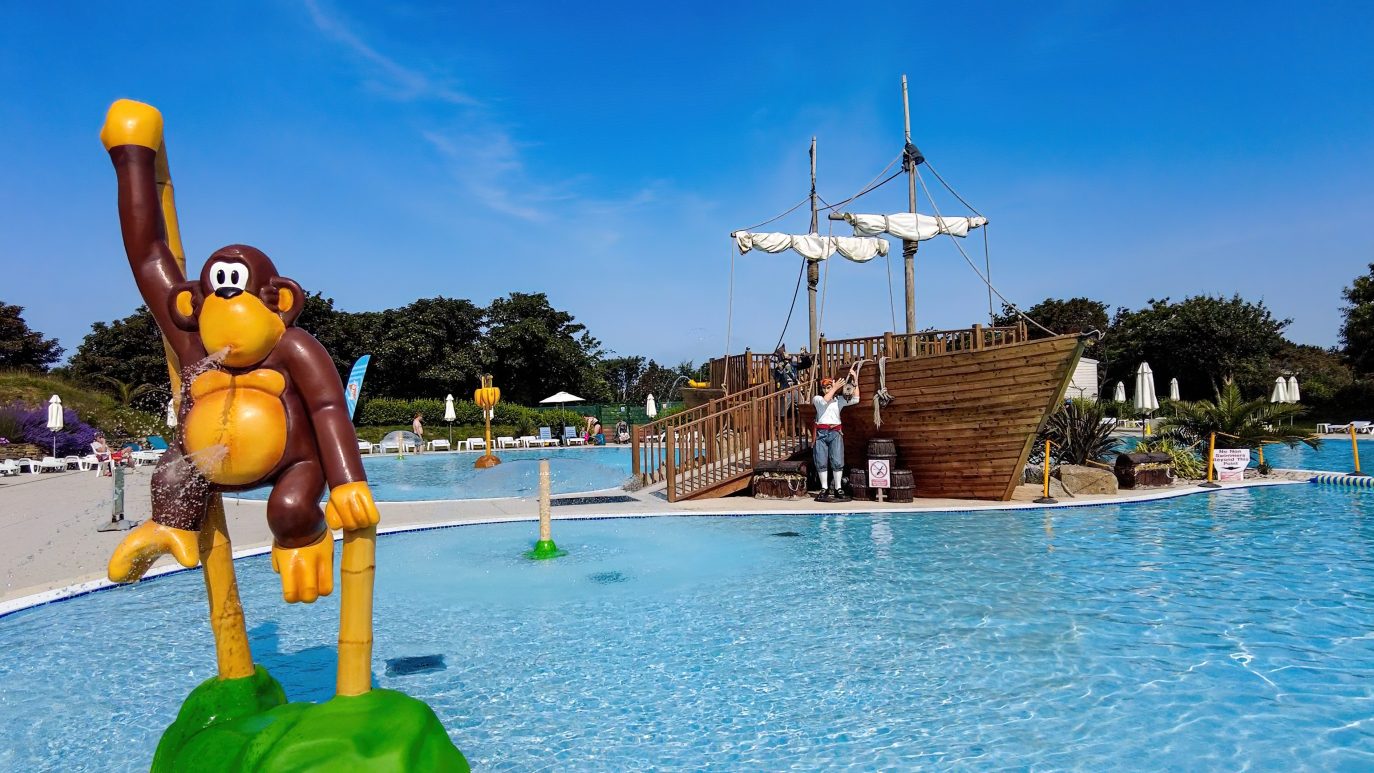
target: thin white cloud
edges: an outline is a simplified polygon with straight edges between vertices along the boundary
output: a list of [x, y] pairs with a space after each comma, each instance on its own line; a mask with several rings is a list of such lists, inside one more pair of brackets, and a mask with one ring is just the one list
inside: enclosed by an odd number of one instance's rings
[[472, 106], [479, 105], [478, 101], [468, 95], [436, 81], [434, 77], [403, 65], [378, 51], [350, 29], [339, 19], [326, 13], [315, 0], [305, 0], [305, 7], [316, 27], [328, 37], [341, 44], [366, 63], [381, 77], [388, 88], [383, 89], [389, 97], [402, 101], [432, 99], [453, 105]]

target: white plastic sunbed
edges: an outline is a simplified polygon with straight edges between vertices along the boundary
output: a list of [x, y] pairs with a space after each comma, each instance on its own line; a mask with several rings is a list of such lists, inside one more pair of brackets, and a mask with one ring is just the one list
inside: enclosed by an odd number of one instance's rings
[[485, 439], [480, 437], [469, 437], [466, 442], [466, 446], [468, 450], [485, 450], [486, 446]]
[[576, 445], [585, 445], [585, 438], [577, 434], [574, 428], [570, 426], [564, 426], [563, 440], [564, 444], [569, 446]]
[[441, 450], [447, 451], [452, 450], [450, 443], [447, 439], [440, 438], [428, 442], [427, 444], [430, 450], [436, 451]]
[[515, 448], [521, 444], [513, 436], [500, 436], [496, 438], [496, 444], [498, 449]]

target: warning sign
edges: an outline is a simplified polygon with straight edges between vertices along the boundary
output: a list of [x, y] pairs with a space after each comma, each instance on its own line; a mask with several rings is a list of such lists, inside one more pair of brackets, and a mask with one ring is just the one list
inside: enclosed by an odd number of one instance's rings
[[1226, 482], [1243, 480], [1244, 471], [1250, 460], [1250, 451], [1246, 449], [1215, 449], [1213, 453], [1214, 464], [1218, 480]]
[[888, 460], [870, 460], [868, 463], [868, 471], [867, 482], [869, 488], [876, 488], [885, 489], [890, 488], [890, 464]]

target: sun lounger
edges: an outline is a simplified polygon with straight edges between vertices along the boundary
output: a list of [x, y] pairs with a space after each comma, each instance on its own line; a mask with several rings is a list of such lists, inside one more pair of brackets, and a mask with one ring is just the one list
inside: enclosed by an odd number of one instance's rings
[[441, 450], [447, 451], [452, 450], [449, 440], [440, 438], [427, 442], [428, 449], [436, 451]]
[[496, 438], [497, 449], [517, 448], [520, 444], [513, 436], [500, 436]]
[[533, 442], [541, 447], [552, 445], [558, 445], [558, 440], [554, 438], [550, 427], [545, 426], [540, 428], [538, 437]]
[[565, 426], [562, 439], [564, 444], [569, 446], [576, 445], [585, 445], [585, 438], [577, 434], [574, 428], [570, 426]]
[[1349, 432], [1353, 429], [1356, 433], [1369, 433], [1374, 430], [1374, 422], [1366, 421], [1352, 421], [1348, 423], [1338, 425], [1334, 424], [1328, 425], [1328, 431], [1335, 433], [1345, 433]]
[[41, 470], [45, 472], [59, 472], [66, 469], [66, 465], [64, 461], [55, 457], [45, 456], [40, 463]]
[[0, 461], [0, 475], [20, 475], [20, 470], [18, 464], [12, 460]]
[[136, 467], [145, 464], [156, 464], [167, 449], [152, 449], [148, 450], [142, 450], [134, 451], [131, 456]]
[[35, 460], [27, 458], [20, 458], [15, 461], [21, 472], [27, 472], [31, 474], [37, 474], [42, 470], [39, 462]]
[[478, 437], [471, 437], [467, 439], [466, 444], [468, 450], [486, 450], [486, 444], [484, 438]]
[[365, 453], [372, 454], [374, 447], [374, 445], [365, 440], [359, 439], [357, 442], [357, 446], [360, 453]]
[[520, 444], [524, 447], [529, 448], [539, 444], [539, 437], [532, 435], [525, 435], [518, 439]]

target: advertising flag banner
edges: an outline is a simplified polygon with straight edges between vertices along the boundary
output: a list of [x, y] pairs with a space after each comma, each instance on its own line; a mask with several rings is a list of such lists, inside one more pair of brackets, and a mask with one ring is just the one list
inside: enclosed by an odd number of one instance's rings
[[346, 400], [349, 418], [353, 417], [361, 390], [366, 370], [370, 361], [370, 355], [363, 355], [354, 364], [345, 387]]

